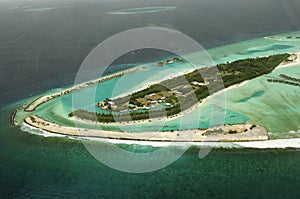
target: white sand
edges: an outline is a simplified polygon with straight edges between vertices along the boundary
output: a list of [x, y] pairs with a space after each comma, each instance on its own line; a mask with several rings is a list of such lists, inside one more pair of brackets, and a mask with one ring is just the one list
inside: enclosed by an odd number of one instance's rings
[[[258, 127], [253, 131], [249, 131], [245, 133], [241, 133], [226, 135], [222, 134], [215, 136], [205, 136], [202, 134], [206, 131], [192, 130], [169, 132], [150, 132], [138, 133], [116, 132], [99, 130], [76, 128], [63, 126], [43, 120], [43, 119], [36, 116], [33, 116], [37, 122], [33, 122], [30, 118], [26, 118], [25, 122], [32, 127], [38, 128], [55, 134], [75, 136], [94, 137], [100, 138], [119, 139], [139, 140], [156, 141], [175, 141], [186, 142], [184, 141], [201, 142], [209, 141], [216, 142], [222, 141], [229, 142], [234, 142], [238, 144], [240, 141], [257, 141], [268, 140], [268, 131], [262, 127]], [[249, 81], [246, 81], [239, 84], [234, 85], [220, 91], [205, 99], [200, 103], [197, 104], [175, 116], [166, 118], [159, 118], [151, 119], [151, 122], [167, 120], [172, 120], [190, 112], [198, 108], [215, 95], [217, 95], [232, 89], [237, 88], [247, 83]], [[49, 96], [44, 96], [33, 102], [27, 107], [27, 111], [33, 110], [42, 103], [52, 99], [51, 97], [58, 97], [55, 95], [62, 95], [68, 89], [57, 94], [53, 94], [49, 99]], [[286, 63], [281, 63], [277, 68], [287, 67], [300, 64], [300, 53], [295, 53], [289, 58], [293, 61]], [[141, 121], [137, 121], [117, 123], [110, 123], [114, 125], [129, 125], [149, 122], [149, 120], [145, 120]], [[244, 124], [240, 125], [233, 125], [229, 126], [230, 129], [243, 128], [248, 124]], [[253, 145], [243, 145], [249, 147], [253, 146], [255, 148], [256, 142], [251, 143]], [[84, 121], [79, 119], [81, 122], [94, 123], [90, 121]], [[229, 129], [228, 126], [222, 127], [223, 130]], [[76, 89], [80, 89], [82, 85], [78, 85]], [[73, 87], [69, 89], [75, 89]]]
[[40, 135], [46, 137], [67, 137], [68, 139], [83, 140], [91, 140], [109, 143], [116, 144], [126, 144], [130, 145], [133, 144], [138, 145], [158, 147], [179, 146], [179, 147], [186, 146], [209, 146], [215, 148], [246, 148], [269, 149], [280, 149], [291, 148], [300, 149], [300, 138], [290, 139], [271, 140], [261, 141], [237, 142], [185, 142], [151, 141], [124, 140], [116, 139], [89, 137], [82, 137], [68, 136], [49, 132], [32, 126], [25, 123], [21, 127], [23, 131], [26, 131], [30, 133]]
[[[246, 124], [228, 125], [216, 127], [206, 130], [189, 130], [169, 132], [144, 132], [142, 133], [106, 131], [102, 130], [80, 128], [63, 126], [45, 120], [37, 116], [32, 116], [24, 119], [25, 123], [31, 126], [50, 132], [62, 135], [72, 136], [87, 137], [109, 138], [112, 139], [138, 140], [155, 141], [195, 142], [201, 142], [206, 141], [217, 142], [221, 141], [224, 142], [247, 141], [260, 141], [269, 139], [268, 132], [264, 127], [258, 126], [251, 129], [252, 124]], [[228, 130], [235, 130], [239, 133], [232, 134], [228, 134]], [[214, 134], [215, 130], [221, 130], [225, 133], [215, 133]], [[212, 131], [212, 134], [206, 135], [207, 131]], [[247, 132], [243, 131], [247, 128]]]
[[287, 62], [285, 62], [281, 63], [278, 67], [275, 68], [277, 69], [287, 67], [298, 65], [300, 65], [300, 52], [292, 54], [290, 54], [292, 55], [288, 58], [293, 61]]

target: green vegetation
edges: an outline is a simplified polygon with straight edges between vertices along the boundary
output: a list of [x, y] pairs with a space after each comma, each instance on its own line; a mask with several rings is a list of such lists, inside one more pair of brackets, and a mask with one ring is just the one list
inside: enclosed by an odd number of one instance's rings
[[244, 81], [250, 79], [266, 74], [270, 73], [274, 68], [284, 61], [287, 61], [290, 55], [288, 54], [279, 54], [281, 55], [276, 55], [267, 57], [259, 58], [254, 59], [254, 58], [243, 60], [236, 61], [231, 63], [223, 64], [221, 64], [217, 66], [221, 73], [225, 88], [230, 86]]
[[250, 131], [251, 130], [256, 127], [258, 127], [254, 124], [250, 127]]
[[156, 84], [152, 85], [148, 88], [138, 92], [132, 94], [131, 96], [131, 100], [133, 100], [139, 98], [143, 98], [147, 95], [154, 93], [165, 91], [171, 91], [168, 88], [160, 84]]
[[204, 134], [205, 135], [220, 134], [223, 133], [223, 132], [222, 128], [218, 128], [220, 129], [207, 130]]
[[186, 60], [176, 57], [175, 58], [166, 60], [164, 61], [160, 61], [154, 64], [154, 65], [159, 66], [163, 66], [167, 64], [171, 64], [175, 62], [182, 62], [182, 63], [186, 62]]
[[228, 133], [230, 134], [234, 134], [239, 133], [235, 130], [229, 130]]
[[35, 118], [31, 116], [30, 118], [33, 123], [37, 123], [36, 122]]
[[[175, 115], [189, 108], [208, 96], [222, 89], [223, 89], [220, 79], [216, 73], [216, 68], [212, 67], [208, 67], [206, 68], [198, 69], [188, 74], [163, 81], [161, 83], [152, 85], [146, 89], [133, 93], [132, 95], [116, 99], [107, 99], [102, 103], [107, 106], [109, 102], [113, 102], [113, 106], [118, 107], [114, 110], [109, 105], [109, 110], [113, 110], [114, 113], [106, 114], [93, 113], [82, 110], [77, 110], [69, 114], [70, 117], [75, 116], [85, 119], [107, 123], [109, 122], [137, 120], [149, 119], [149, 110], [141, 111], [133, 111], [134, 108], [149, 108], [150, 101], [156, 100], [155, 103], [160, 103], [156, 96], [164, 97], [163, 103], [169, 103], [172, 105], [162, 110], [151, 110], [151, 117], [159, 117]], [[277, 66], [282, 62], [288, 60], [290, 54], [281, 54], [260, 58], [250, 58], [248, 59], [235, 61], [231, 63], [221, 64], [217, 65], [220, 74], [225, 88], [262, 75], [270, 73]], [[206, 74], [205, 81], [200, 74]], [[154, 99], [148, 99], [151, 93]], [[127, 111], [127, 114], [121, 113], [121, 111]], [[210, 89], [208, 91], [208, 84]]]
[[[109, 114], [97, 113], [89, 112], [85, 110], [80, 110], [82, 109], [71, 112], [69, 115], [69, 117], [73, 117], [74, 116], [78, 117], [82, 119], [93, 121], [97, 121], [102, 123], [119, 122], [124, 122], [132, 120], [140, 120], [149, 119], [149, 112], [133, 112], [126, 115], [123, 113]], [[161, 111], [158, 111], [151, 113], [151, 116], [154, 117], [160, 117], [164, 116], [164, 113]]]

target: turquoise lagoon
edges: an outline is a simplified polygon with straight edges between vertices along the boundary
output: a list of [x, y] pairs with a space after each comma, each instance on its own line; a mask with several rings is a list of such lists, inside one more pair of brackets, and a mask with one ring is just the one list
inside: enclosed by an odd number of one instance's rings
[[[225, 115], [224, 124], [233, 124], [251, 122], [265, 126], [272, 132], [285, 134], [290, 131], [297, 131], [300, 127], [300, 103], [297, 99], [300, 93], [300, 89], [297, 87], [267, 82], [268, 76], [275, 77], [282, 73], [296, 77], [300, 77], [299, 66], [294, 66], [290, 67], [277, 69], [270, 74], [252, 80], [240, 87], [226, 92], [226, 103], [218, 102], [218, 95], [214, 101], [208, 100], [201, 106], [197, 109], [181, 117], [161, 123], [141, 123], [133, 125], [127, 125], [121, 130], [134, 131], [149, 131], [177, 129], [206, 128], [210, 126], [211, 117], [217, 117]], [[115, 97], [139, 90], [154, 82], [158, 82], [188, 71], [194, 69], [192, 65], [187, 63], [183, 64], [176, 63], [163, 67], [154, 66], [153, 63], [146, 63], [142, 65], [145, 69], [117, 78], [77, 91], [80, 95], [84, 96], [95, 92], [95, 103], [100, 101], [108, 97]], [[300, 52], [300, 39], [295, 38], [300, 35], [300, 31], [275, 36], [277, 39], [267, 38], [259, 38], [218, 47], [207, 50], [208, 54], [212, 57], [214, 64], [222, 63], [251, 57], [268, 56], [274, 54]], [[74, 126], [73, 120], [69, 120], [68, 115], [72, 110], [72, 93], [71, 93], [50, 101], [38, 107], [34, 114], [39, 115], [46, 119], [63, 125]], [[91, 111], [104, 112], [106, 111], [96, 107], [94, 103], [89, 105], [84, 105], [81, 108]], [[29, 113], [19, 111], [16, 119], [21, 123], [22, 119]], [[107, 130], [120, 130], [117, 126], [103, 125], [100, 127]], [[99, 128], [99, 125], [79, 123], [79, 126], [91, 128]], [[55, 89], [45, 94], [53, 93], [61, 89]], [[189, 54], [191, 58], [197, 54]], [[181, 126], [180, 121], [186, 121]], [[293, 37], [287, 40], [288, 35]], [[212, 116], [212, 109], [214, 112]]]

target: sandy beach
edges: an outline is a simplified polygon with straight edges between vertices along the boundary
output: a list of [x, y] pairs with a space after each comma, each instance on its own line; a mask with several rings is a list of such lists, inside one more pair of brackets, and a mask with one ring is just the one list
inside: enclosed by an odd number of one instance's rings
[[[223, 89], [217, 92], [202, 100], [198, 103], [183, 111], [178, 114], [173, 115], [168, 117], [151, 118], [146, 120], [139, 120], [133, 121], [119, 122], [107, 123], [103, 123], [87, 120], [82, 119], [77, 117], [73, 117], [70, 119], [77, 121], [88, 124], [107, 124], [111, 126], [118, 126], [122, 125], [126, 126], [138, 124], [149, 124], [153, 122], [171, 121], [191, 112], [194, 111], [200, 107], [208, 101], [213, 99], [215, 96], [219, 95], [226, 100], [226, 92], [232, 89], [235, 89], [240, 87], [247, 83], [250, 80], [248, 80], [241, 83], [233, 85], [229, 87]], [[216, 104], [218, 105], [223, 106], [226, 104], [225, 102], [221, 104]], [[209, 102], [212, 103], [217, 103], [215, 102]]]
[[[101, 130], [80, 128], [63, 126], [45, 120], [37, 116], [30, 116], [32, 117], [25, 118], [24, 122], [28, 125], [50, 132], [63, 135], [82, 137], [93, 137], [114, 139], [133, 140], [156, 141], [163, 141], [186, 142], [233, 142], [256, 141], [269, 140], [268, 131], [264, 127], [258, 126], [254, 126], [251, 124], [247, 124], [227, 125], [214, 127], [206, 130], [191, 130], [163, 132], [145, 132], [141, 133], [108, 131]], [[237, 131], [234, 133], [230, 133], [230, 131]], [[220, 133], [214, 133], [218, 131]]]
[[300, 65], [300, 52], [296, 52], [298, 53], [290, 54], [292, 55], [288, 58], [292, 61], [288, 62], [284, 62], [280, 64], [280, 65], [275, 68], [277, 69], [287, 67], [298, 65]]
[[[56, 134], [61, 135], [83, 137], [90, 137], [114, 139], [129, 140], [159, 141], [192, 142], [236, 142], [261, 141], [269, 139], [268, 132], [264, 127], [258, 126], [250, 130], [251, 124], [226, 125], [203, 130], [190, 130], [167, 132], [145, 132], [141, 133], [108, 131], [92, 129], [80, 128], [64, 126], [44, 120], [44, 119], [34, 115], [30, 117], [25, 118], [23, 122], [32, 127], [37, 128]], [[109, 126], [132, 125], [144, 123], [161, 122], [172, 120], [178, 118], [195, 110], [201, 106], [209, 100], [213, 101], [213, 97], [217, 95], [224, 95], [224, 100], [226, 97], [226, 92], [232, 89], [238, 88], [246, 84], [249, 80], [243, 82], [226, 88], [217, 92], [179, 114], [169, 117], [153, 118], [145, 120], [124, 122], [107, 123]], [[68, 89], [55, 94], [41, 97], [34, 101], [24, 109], [29, 112], [34, 110], [41, 104], [72, 91], [104, 81], [108, 80], [109, 78], [113, 78], [117, 75], [122, 75], [144, 69], [142, 68], [134, 68], [125, 71], [85, 83]], [[285, 63], [281, 63], [276, 69], [300, 64], [300, 53], [291, 55], [290, 60], [292, 61]], [[76, 122], [77, 121], [88, 124], [96, 124], [99, 123], [87, 120], [83, 120], [76, 117], [71, 118]], [[218, 127], [223, 133], [214, 134], [207, 135], [207, 131], [215, 131]], [[237, 131], [240, 133], [231, 134], [227, 134], [231, 130]], [[186, 73], [189, 71], [185, 71], [182, 73]], [[248, 131], [244, 132], [245, 128]]]
[[268, 36], [263, 38], [268, 39], [269, 39], [277, 41], [282, 41], [282, 39], [274, 36]]
[[[226, 105], [226, 92], [230, 90], [238, 88], [248, 83], [251, 80], [246, 80], [246, 81], [230, 86], [219, 91], [202, 100], [198, 103], [187, 109], [178, 114], [169, 117], [151, 118], [146, 120], [130, 121], [123, 122], [105, 123], [101, 123], [82, 119], [77, 117], [73, 117], [72, 119], [78, 121], [89, 124], [93, 124], [97, 123], [102, 124], [108, 124], [112, 126], [116, 126], [123, 125], [127, 126], [137, 124], [141, 124], [141, 123], [145, 124], [155, 122], [168, 121], [176, 119], [197, 109], [207, 102], [207, 101], [211, 100], [216, 96], [218, 95], [225, 100], [224, 102], [219, 102], [222, 104], [218, 104], [216, 105], [224, 106]], [[289, 59], [292, 61], [288, 62], [283, 62], [274, 69], [274, 70], [285, 67], [288, 67], [300, 64], [300, 51], [299, 53], [295, 53], [290, 55]], [[194, 69], [190, 70], [188, 70], [180, 73], [177, 75], [183, 75], [193, 71]], [[131, 93], [125, 93], [125, 94], [115, 97], [116, 98], [123, 97]], [[147, 88], [148, 84], [138, 90], [142, 90], [146, 88]], [[151, 82], [150, 84], [159, 83], [157, 81], [155, 82]], [[173, 78], [172, 74], [169, 78]], [[216, 102], [211, 102], [214, 103]]]
[[205, 147], [222, 148], [232, 149], [233, 148], [264, 149], [300, 149], [300, 138], [279, 139], [277, 140], [254, 141], [242, 142], [187, 142], [157, 141], [151, 141], [131, 140], [111, 139], [107, 138], [91, 137], [79, 137], [63, 135], [46, 131], [32, 126], [24, 123], [21, 128], [24, 131], [41, 136], [46, 137], [67, 137], [68, 139], [81, 140], [88, 140], [107, 143], [116, 144], [137, 145], [157, 147], [165, 147], [172, 146], [176, 147], [189, 146]]
[[[143, 85], [138, 85], [140, 86], [139, 89], [135, 90], [135, 92], [137, 92], [145, 89], [151, 85], [160, 83], [161, 82], [168, 79], [174, 78], [180, 76], [185, 75], [192, 72], [196, 70], [198, 68], [190, 68], [192, 69], [188, 69], [181, 72], [176, 72], [175, 76], [174, 74], [173, 74], [166, 76], [158, 80], [154, 81], [150, 81]], [[126, 92], [125, 92], [119, 95], [115, 96], [112, 98], [111, 98], [112, 100], [115, 99], [123, 97], [125, 97], [132, 94], [132, 92], [130, 91]]]

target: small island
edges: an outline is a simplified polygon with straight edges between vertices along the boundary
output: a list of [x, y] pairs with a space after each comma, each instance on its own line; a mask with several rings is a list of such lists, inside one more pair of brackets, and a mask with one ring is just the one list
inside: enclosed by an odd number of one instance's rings
[[[212, 67], [201, 68], [187, 74], [163, 81], [158, 84], [152, 85], [145, 89], [136, 92], [124, 97], [113, 99], [107, 99], [101, 102], [97, 103], [97, 106], [111, 112], [109, 114], [89, 112], [85, 110], [76, 110], [70, 113], [68, 117], [75, 117], [79, 119], [95, 121], [102, 123], [124, 122], [134, 120], [145, 120], [150, 119], [149, 112], [151, 110], [151, 118], [165, 117], [165, 113], [169, 117], [180, 113], [199, 103], [210, 95], [230, 86], [241, 83], [247, 80], [269, 73], [277, 67], [281, 63], [289, 62], [290, 54], [281, 54], [267, 57], [246, 59], [224, 64], [217, 65], [220, 75], [222, 79], [218, 78], [218, 74], [216, 74]], [[210, 74], [211, 75], [204, 80], [200, 74]], [[130, 117], [125, 117], [128, 113], [130, 114]], [[209, 85], [211, 89], [209, 90]]]
[[178, 57], [173, 57], [175, 58], [164, 60], [165, 61], [160, 61], [154, 64], [154, 66], [164, 66], [168, 64], [179, 63], [186, 63], [187, 61], [183, 59]]
[[[299, 55], [279, 54], [266, 57], [251, 58], [220, 64], [216, 66], [220, 74], [216, 74], [212, 67], [206, 67], [194, 70], [192, 72], [165, 80], [159, 83], [153, 84], [144, 89], [139, 90], [122, 97], [110, 98], [98, 102], [94, 105], [104, 110], [109, 113], [104, 113], [90, 112], [84, 109], [80, 109], [73, 111], [68, 114], [68, 119], [86, 124], [124, 125], [132, 125], [139, 121], [151, 123], [155, 119], [160, 120], [164, 118], [173, 119], [180, 115], [184, 115], [186, 111], [197, 107], [211, 95], [227, 89], [235, 87], [249, 80], [272, 72], [275, 68], [298, 64]], [[45, 95], [14, 111], [11, 120], [17, 126], [15, 118], [19, 111], [24, 110], [25, 115], [23, 121], [25, 126], [64, 136], [73, 137], [101, 138], [144, 141], [206, 142], [237, 142], [262, 141], [270, 139], [268, 131], [265, 127], [251, 123], [219, 125], [208, 128], [204, 128], [180, 130], [165, 130], [158, 132], [124, 132], [122, 129], [117, 131], [78, 127], [63, 125], [46, 119], [36, 113], [36, 109], [42, 104], [53, 99], [92, 85], [117, 77], [145, 69], [142, 67], [136, 67], [81, 84], [51, 95]], [[300, 80], [283, 74], [279, 76], [287, 81], [298, 82]], [[222, 76], [221, 82], [215, 81], [218, 75]], [[202, 73], [210, 75], [204, 79], [201, 75]], [[209, 90], [209, 87], [214, 88]]]

